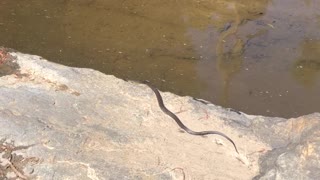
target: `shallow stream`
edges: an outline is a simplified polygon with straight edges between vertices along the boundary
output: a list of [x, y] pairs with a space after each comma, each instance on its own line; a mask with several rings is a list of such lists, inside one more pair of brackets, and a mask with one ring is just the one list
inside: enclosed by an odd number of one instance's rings
[[111, 74], [121, 78], [136, 80], [143, 80], [147, 79], [160, 89], [164, 91], [169, 91], [182, 95], [188, 95], [208, 100], [216, 104], [253, 114], [272, 116], [292, 117], [320, 111], [320, 3], [316, 0], [180, 0], [66, 0], [0, 0], [0, 46], [12, 48], [27, 53], [40, 55], [49, 60], [70, 66], [93, 68], [107, 74]]

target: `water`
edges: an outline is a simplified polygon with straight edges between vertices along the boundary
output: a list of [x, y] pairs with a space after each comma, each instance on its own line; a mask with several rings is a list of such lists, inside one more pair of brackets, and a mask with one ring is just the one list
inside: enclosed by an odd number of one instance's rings
[[112, 74], [120, 78], [136, 80], [149, 80], [156, 86], [165, 91], [169, 91], [182, 95], [188, 95], [208, 100], [214, 103], [226, 107], [230, 107], [251, 114], [258, 114], [272, 116], [292, 117], [320, 111], [320, 32], [320, 4], [315, 0], [226, 0], [217, 1], [171, 0], [167, 1], [153, 0], [35, 0], [1, 0], [0, 5], [0, 45], [28, 53], [40, 55], [52, 61], [71, 66], [92, 68], [108, 74]]

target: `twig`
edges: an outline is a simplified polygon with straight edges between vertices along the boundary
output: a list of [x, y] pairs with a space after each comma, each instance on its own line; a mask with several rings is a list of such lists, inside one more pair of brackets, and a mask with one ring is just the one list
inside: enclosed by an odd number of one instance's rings
[[29, 178], [27, 177], [17, 170], [17, 168], [13, 165], [11, 161], [8, 161], [8, 163], [10, 167], [19, 178], [26, 180]]
[[204, 119], [207, 120], [209, 119], [209, 117], [208, 113], [206, 109], [201, 108], [204, 112], [205, 113], [205, 117], [200, 117], [198, 120]]

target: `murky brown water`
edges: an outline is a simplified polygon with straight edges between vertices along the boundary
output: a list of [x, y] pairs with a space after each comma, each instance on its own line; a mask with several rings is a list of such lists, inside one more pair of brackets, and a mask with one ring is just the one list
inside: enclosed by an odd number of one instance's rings
[[0, 46], [10, 47], [26, 53], [37, 54], [53, 61], [72, 66], [93, 68], [118, 77], [136, 80], [150, 80], [162, 90], [174, 92], [181, 95], [188, 95], [209, 100], [213, 103], [243, 111], [250, 114], [291, 117], [320, 111], [320, 4], [315, 0], [218, 0], [179, 0], [161, 1], [157, 0], [5, 0], [0, 1]]

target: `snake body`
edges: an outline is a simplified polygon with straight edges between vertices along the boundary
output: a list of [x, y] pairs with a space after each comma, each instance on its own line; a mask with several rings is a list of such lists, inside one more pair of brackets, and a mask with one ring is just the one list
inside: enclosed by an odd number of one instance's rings
[[175, 120], [175, 121], [179, 126], [181, 128], [188, 133], [192, 135], [202, 136], [206, 135], [213, 134], [219, 135], [225, 138], [233, 144], [235, 150], [239, 155], [239, 153], [235, 144], [233, 140], [226, 135], [218, 131], [203, 131], [197, 132], [190, 129], [182, 123], [182, 122], [176, 115], [166, 108], [166, 106], [165, 106], [161, 95], [157, 88], [153, 87], [149, 82], [150, 81], [143, 81], [144, 85], [145, 84], [152, 89], [156, 96], [159, 106], [163, 112]]

